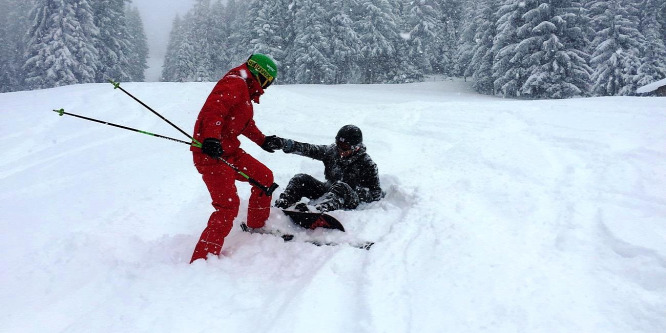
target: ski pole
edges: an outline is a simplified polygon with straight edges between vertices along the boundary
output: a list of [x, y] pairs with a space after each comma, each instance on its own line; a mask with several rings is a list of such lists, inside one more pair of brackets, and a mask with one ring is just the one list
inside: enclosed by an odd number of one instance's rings
[[274, 183], [269, 187], [267, 187], [261, 184], [257, 181], [238, 169], [238, 168], [227, 161], [223, 158], [222, 157], [218, 157], [219, 160], [223, 162], [243, 177], [248, 180], [249, 183], [257, 187], [263, 191], [267, 196], [271, 196], [272, 194], [279, 186], [278, 184]]
[[[177, 126], [164, 117], [120, 86], [120, 83], [110, 79], [108, 80], [114, 87], [114, 89], [119, 89], [149, 110], [175, 128], [194, 142], [195, 143], [191, 145], [201, 148], [201, 143], [185, 132]], [[256, 186], [266, 193], [269, 197], [278, 186], [275, 182], [269, 187], [264, 186], [244, 173], [224, 159], [220, 157], [219, 159], [230, 167], [239, 174], [248, 180], [249, 183]]]
[[119, 82], [116, 82], [111, 79], [107, 80], [114, 86], [114, 89], [119, 89], [156, 115], [169, 124], [186, 136], [190, 139], [196, 144], [200, 147], [201, 143], [196, 140], [190, 135], [177, 126], [157, 112], [146, 104], [121, 87]]
[[[140, 133], [181, 143], [201, 148], [201, 144], [194, 140], [196, 142], [189, 142], [141, 130], [100, 120], [79, 115], [66, 112], [61, 108], [60, 110], [52, 110], [60, 115], [60, 116], [67, 115], [91, 121], [115, 127]], [[248, 180], [249, 183], [257, 187], [270, 197], [276, 188], [277, 189], [279, 185], [275, 183], [268, 187], [261, 184], [257, 181], [238, 169], [238, 168], [220, 156], [218, 159], [223, 162], [243, 177]]]
[[149, 132], [120, 125], [104, 121], [83, 116], [66, 112], [62, 108], [58, 110], [52, 110], [60, 115], [60, 116], [67, 115], [87, 120], [107, 125], [119, 128], [136, 132], [156, 137], [170, 140], [190, 145], [197, 147], [201, 147], [201, 144], [194, 143], [181, 140]]

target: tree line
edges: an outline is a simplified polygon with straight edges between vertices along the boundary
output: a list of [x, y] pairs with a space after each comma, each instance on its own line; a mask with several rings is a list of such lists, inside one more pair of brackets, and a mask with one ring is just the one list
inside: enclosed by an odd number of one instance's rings
[[0, 91], [31, 90], [80, 83], [105, 82], [109, 79], [124, 81], [143, 81], [147, 65], [148, 49], [147, 40], [141, 18], [137, 9], [129, 7], [127, 0], [0, 0]]
[[280, 83], [336, 84], [341, 83], [398, 83], [419, 81], [429, 75], [463, 76], [471, 78], [475, 89], [481, 93], [506, 97], [541, 98], [563, 98], [585, 96], [633, 95], [638, 87], [666, 77], [666, 1], [658, 0], [355, 0], [339, 1], [301, 0], [264, 0], [213, 2], [209, 0], [199, 0], [188, 14], [174, 22], [162, 79], [166, 81], [213, 81], [252, 52], [270, 53], [280, 65]]
[[[666, 0], [337, 0], [197, 0], [190, 11], [173, 22], [162, 73], [162, 81], [216, 81], [228, 70], [242, 62], [253, 52], [270, 54], [279, 64], [279, 84], [399, 83], [421, 81], [429, 75], [469, 77], [478, 93], [507, 97], [536, 98], [564, 98], [585, 96], [634, 95], [637, 87], [666, 77]], [[142, 81], [146, 56], [124, 50], [139, 50], [138, 44], [145, 43], [142, 26], [133, 19], [123, 0], [0, 0], [8, 11], [0, 9], [7, 19], [0, 22], [1, 84], [5, 92], [9, 86], [30, 89], [75, 83], [98, 82], [109, 76], [121, 80]]]

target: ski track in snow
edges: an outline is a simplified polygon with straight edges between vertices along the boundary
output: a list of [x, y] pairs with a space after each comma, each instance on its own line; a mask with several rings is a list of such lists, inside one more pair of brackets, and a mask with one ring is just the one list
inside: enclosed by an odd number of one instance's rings
[[[243, 233], [238, 226], [246, 217], [249, 185], [237, 183], [242, 205], [221, 257], [188, 264], [191, 252], [211, 212], [210, 199], [184, 145], [53, 113], [59, 109], [181, 139], [183, 135], [108, 84], [77, 85], [37, 91], [0, 94], [0, 210], [2, 214], [0, 296], [4, 310], [0, 317], [2, 332], [312, 332], [662, 332], [666, 325], [666, 98], [618, 97], [538, 101], [512, 100], [476, 95], [465, 83], [458, 80], [402, 85], [300, 85], [271, 87], [255, 109], [255, 120], [264, 133], [320, 144], [329, 144], [340, 127], [351, 122], [362, 128], [369, 153], [377, 163], [386, 197], [382, 201], [362, 206], [357, 211], [333, 211], [348, 232], [296, 229], [273, 207], [267, 224], [296, 234], [299, 239], [319, 239], [332, 242], [375, 241], [370, 252], [346, 246], [317, 246], [297, 241], [286, 243], [274, 236]], [[213, 83], [127, 83], [122, 86], [188, 132]], [[280, 194], [293, 174], [308, 173], [323, 180], [323, 164], [300, 156], [265, 152], [246, 139], [241, 146], [273, 170]]]

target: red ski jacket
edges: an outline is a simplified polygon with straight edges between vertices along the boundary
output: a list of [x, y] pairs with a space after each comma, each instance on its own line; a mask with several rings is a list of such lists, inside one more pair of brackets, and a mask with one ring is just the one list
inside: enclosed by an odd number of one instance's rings
[[[194, 139], [200, 142], [207, 138], [215, 138], [220, 140], [225, 157], [231, 156], [239, 149], [240, 143], [238, 136], [242, 134], [258, 145], [264, 144], [265, 136], [257, 127], [253, 119], [253, 110], [252, 101], [259, 104], [259, 98], [264, 92], [259, 83], [250, 72], [245, 63], [229, 71], [215, 86], [201, 109], [194, 127]], [[200, 148], [192, 146], [190, 150], [195, 153], [195, 165], [211, 164], [217, 161], [202, 153]]]

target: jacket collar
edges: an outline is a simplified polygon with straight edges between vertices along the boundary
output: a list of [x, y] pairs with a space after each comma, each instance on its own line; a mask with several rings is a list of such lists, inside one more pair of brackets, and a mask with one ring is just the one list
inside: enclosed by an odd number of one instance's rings
[[254, 76], [250, 71], [245, 63], [231, 70], [225, 75], [233, 75], [238, 76], [244, 79], [247, 85], [249, 94], [252, 101], [259, 105], [259, 98], [264, 94], [264, 90]]

